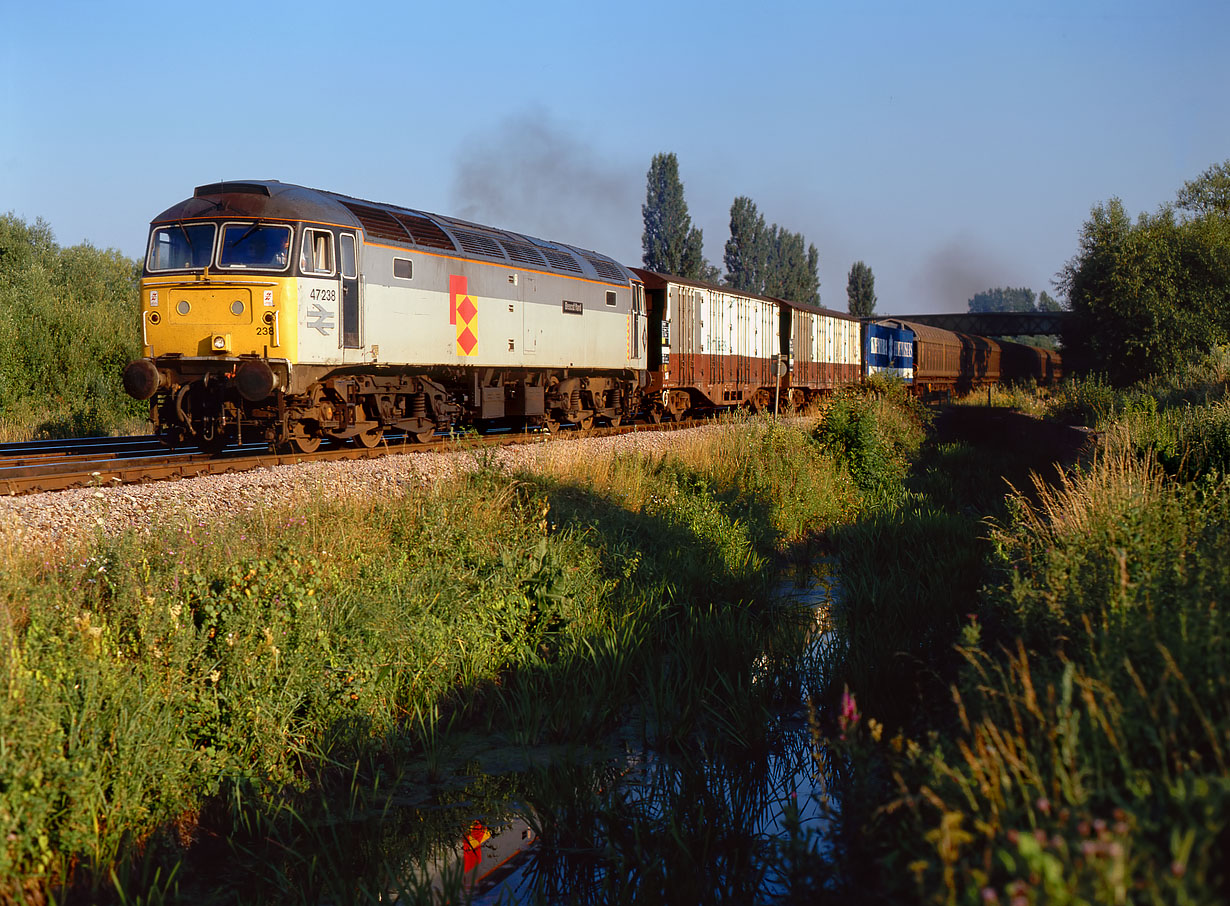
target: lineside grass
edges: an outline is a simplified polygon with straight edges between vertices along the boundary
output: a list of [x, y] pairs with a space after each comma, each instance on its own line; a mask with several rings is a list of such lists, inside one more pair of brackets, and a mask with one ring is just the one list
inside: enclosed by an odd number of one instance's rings
[[[996, 505], [975, 468], [929, 481], [924, 455], [915, 490], [924, 497], [916, 509], [957, 519], [956, 535], [905, 510], [897, 520], [871, 519], [850, 530], [840, 548], [850, 596], [836, 615], [831, 699], [846, 694], [821, 742], [821, 754], [838, 768], [844, 826], [836, 890], [862, 900], [949, 903], [1221, 903], [1230, 898], [1230, 771], [1230, 648], [1225, 603], [1230, 597], [1230, 491], [1223, 458], [1225, 376], [1207, 364], [1178, 380], [1117, 393], [1092, 379], [1058, 393], [1061, 406], [1097, 427], [1101, 443], [1094, 459], [1062, 473], [1048, 470], [1032, 481], [1014, 477]], [[1008, 473], [1025, 457], [992, 445], [991, 473]], [[962, 450], [938, 448], [933, 457], [971, 460]], [[889, 565], [878, 573], [872, 564], [878, 550]], [[889, 633], [877, 646], [873, 626]]]
[[[388, 783], [405, 778], [408, 763], [425, 766], [424, 783], [448, 773], [476, 735], [504, 745], [587, 742], [638, 712], [647, 739], [720, 731], [750, 739], [760, 697], [784, 695], [771, 684], [713, 683], [736, 660], [743, 672], [771, 636], [751, 632], [748, 607], [763, 607], [777, 556], [858, 510], [860, 494], [843, 469], [803, 429], [748, 419], [665, 456], [581, 460], [566, 443], [545, 471], [509, 476], [479, 458], [473, 473], [439, 485], [405, 487], [402, 495], [244, 514], [223, 525], [169, 520], [151, 536], [99, 536], [60, 556], [7, 550], [0, 570], [0, 900], [96, 901], [141, 893], [144, 902], [174, 899], [184, 850], [220, 856], [296, 839], [322, 800], [377, 811]], [[315, 857], [284, 857], [251, 883], [275, 885], [291, 876], [309, 892], [330, 889]], [[786, 662], [798, 653], [784, 640], [775, 645]]]

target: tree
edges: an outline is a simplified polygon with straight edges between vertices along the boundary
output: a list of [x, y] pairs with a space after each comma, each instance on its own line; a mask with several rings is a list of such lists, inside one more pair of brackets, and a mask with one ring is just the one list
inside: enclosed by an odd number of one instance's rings
[[1230, 336], [1230, 218], [1207, 206], [1192, 220], [1178, 221], [1172, 207], [1165, 205], [1154, 215], [1142, 214], [1133, 225], [1120, 200], [1115, 198], [1094, 208], [1080, 235], [1080, 249], [1059, 274], [1058, 286], [1066, 293], [1072, 315], [1064, 330], [1065, 367], [1102, 370], [1115, 382], [1123, 385], [1173, 368], [1204, 353]]
[[1040, 312], [1058, 312], [1063, 310], [1062, 304], [1050, 296], [1046, 291], [1042, 291], [1038, 299], [1037, 310]]
[[768, 233], [763, 216], [758, 213], [755, 203], [749, 198], [740, 195], [732, 204], [730, 214], [730, 236], [725, 245], [724, 260], [727, 284], [739, 291], [759, 294], [763, 292], [768, 258]]
[[0, 414], [37, 432], [59, 435], [105, 432], [111, 425], [145, 408], [122, 392], [120, 375], [125, 364], [140, 354], [139, 265], [114, 250], [101, 251], [87, 244], [61, 249], [49, 226], [40, 219], [30, 226], [12, 214], [0, 215]]
[[775, 224], [768, 227], [751, 199], [742, 196], [735, 199], [731, 209], [731, 235], [725, 246], [724, 262], [727, 269], [726, 283], [739, 291], [772, 296], [815, 305], [819, 305], [819, 254], [814, 244], [806, 245], [802, 234], [789, 231]]
[[968, 301], [968, 309], [970, 313], [999, 312], [1032, 312], [1037, 310], [1034, 290], [1025, 287], [1010, 288], [996, 288], [977, 293]]
[[1230, 216], [1230, 158], [1223, 162], [1210, 167], [1196, 179], [1187, 182], [1177, 195], [1176, 206], [1197, 216], [1212, 215], [1225, 217]]
[[700, 279], [705, 267], [702, 230], [692, 226], [679, 173], [677, 157], [674, 153], [661, 153], [654, 156], [647, 174], [647, 197], [642, 209], [644, 228], [642, 240], [644, 266], [651, 270], [692, 279]]
[[848, 310], [850, 314], [860, 318], [867, 318], [873, 315], [877, 299], [874, 288], [874, 277], [872, 269], [860, 260], [853, 264], [849, 273], [847, 286], [848, 304]]

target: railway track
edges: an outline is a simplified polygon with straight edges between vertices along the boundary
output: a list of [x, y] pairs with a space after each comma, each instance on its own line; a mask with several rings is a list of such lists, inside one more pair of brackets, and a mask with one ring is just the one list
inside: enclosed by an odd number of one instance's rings
[[270, 453], [265, 445], [232, 446], [214, 455], [195, 450], [172, 451], [153, 437], [87, 438], [0, 445], [0, 495], [18, 495], [86, 487], [182, 479], [313, 461], [362, 460], [393, 454], [426, 453], [520, 443], [540, 443], [550, 439], [612, 436], [639, 431], [677, 430], [709, 423], [691, 420], [657, 425], [637, 424], [589, 429], [563, 428], [557, 434], [504, 432], [479, 435], [441, 436], [425, 444], [399, 436], [388, 436], [372, 449], [349, 445], [324, 448], [312, 453]]

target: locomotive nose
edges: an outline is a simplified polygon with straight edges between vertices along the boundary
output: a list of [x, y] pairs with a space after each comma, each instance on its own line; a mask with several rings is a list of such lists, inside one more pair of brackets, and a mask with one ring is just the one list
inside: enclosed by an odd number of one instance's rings
[[139, 400], [146, 400], [151, 398], [157, 391], [162, 383], [163, 378], [153, 361], [148, 358], [143, 358], [132, 361], [125, 367], [122, 380], [125, 391], [133, 398]]

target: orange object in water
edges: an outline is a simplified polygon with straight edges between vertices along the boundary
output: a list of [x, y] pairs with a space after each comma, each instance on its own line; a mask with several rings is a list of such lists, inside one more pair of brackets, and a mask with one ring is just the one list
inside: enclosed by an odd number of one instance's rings
[[464, 864], [464, 869], [466, 873], [473, 871], [481, 864], [482, 858], [481, 845], [491, 838], [491, 833], [482, 822], [475, 820], [463, 840]]

